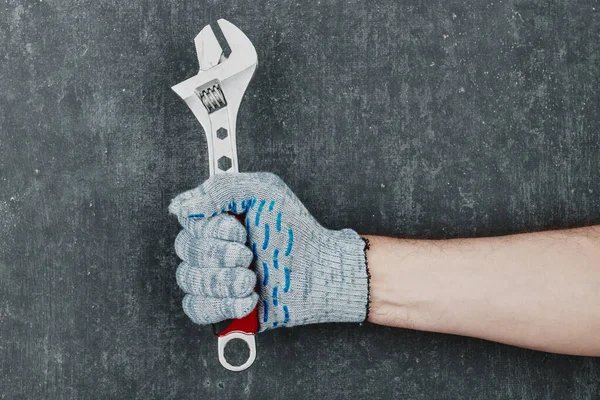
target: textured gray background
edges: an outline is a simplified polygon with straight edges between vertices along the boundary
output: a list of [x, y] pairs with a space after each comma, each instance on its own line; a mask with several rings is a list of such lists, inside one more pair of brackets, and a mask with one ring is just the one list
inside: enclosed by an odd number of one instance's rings
[[198, 71], [192, 39], [205, 24], [223, 16], [239, 26], [256, 45], [260, 65], [239, 113], [240, 169], [273, 171], [284, 178], [321, 222], [330, 228], [355, 227], [359, 232], [432, 238], [480, 236], [600, 223], [600, 4], [595, 1], [396, 1], [227, 1], [7, 0], [0, 5], [0, 367], [0, 397], [9, 399], [174, 398], [279, 398], [528, 399], [600, 399], [600, 359], [544, 354], [472, 339], [364, 325], [309, 326], [260, 334], [256, 364], [244, 373], [230, 373], [219, 367], [212, 330], [195, 326], [183, 314], [174, 277], [177, 260], [171, 245], [179, 227], [166, 209], [171, 197], [202, 182], [208, 176], [204, 134], [183, 102], [169, 88]]

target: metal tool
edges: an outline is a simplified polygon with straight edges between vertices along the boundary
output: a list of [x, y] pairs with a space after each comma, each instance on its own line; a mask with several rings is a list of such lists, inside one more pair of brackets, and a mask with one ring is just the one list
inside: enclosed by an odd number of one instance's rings
[[[209, 25], [205, 26], [194, 39], [200, 70], [198, 74], [172, 87], [175, 92], [184, 100], [201, 124], [205, 132], [208, 145], [209, 165], [210, 174], [239, 172], [236, 145], [236, 120], [239, 107], [246, 89], [257, 67], [257, 54], [255, 48], [243, 32], [225, 19], [219, 19], [213, 28]], [[258, 315], [256, 307], [247, 317], [230, 321], [225, 329], [220, 329], [221, 325], [215, 325], [218, 344], [218, 355], [220, 363], [227, 369], [233, 371], [243, 371], [254, 362], [256, 355], [255, 334], [258, 330]], [[233, 339], [244, 340], [250, 350], [248, 360], [240, 366], [231, 365], [225, 358], [224, 350], [228, 342]], [[222, 36], [221, 45], [217, 35]]]

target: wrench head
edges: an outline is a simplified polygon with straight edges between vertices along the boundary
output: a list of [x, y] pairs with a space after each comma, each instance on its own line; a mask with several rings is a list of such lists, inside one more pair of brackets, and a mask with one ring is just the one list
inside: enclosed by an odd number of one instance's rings
[[[210, 24], [206, 25], [194, 39], [200, 70], [198, 74], [172, 87], [175, 92], [187, 103], [201, 123], [206, 128], [205, 111], [199, 107], [200, 103], [195, 98], [199, 88], [203, 88], [217, 81], [226, 97], [226, 102], [231, 105], [231, 117], [235, 118], [239, 104], [257, 66], [257, 52], [248, 37], [238, 28], [230, 22], [220, 18], [215, 25], [220, 29], [217, 36]], [[217, 37], [221, 35], [223, 40], [230, 49], [230, 53], [227, 57]]]

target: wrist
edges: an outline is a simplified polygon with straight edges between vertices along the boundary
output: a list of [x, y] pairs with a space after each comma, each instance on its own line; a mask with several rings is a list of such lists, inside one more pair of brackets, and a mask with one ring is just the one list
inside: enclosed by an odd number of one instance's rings
[[419, 267], [408, 260], [415, 249], [412, 241], [404, 241], [385, 237], [364, 235], [369, 242], [369, 248], [365, 251], [370, 275], [370, 303], [368, 317], [369, 322], [382, 325], [414, 329], [422, 329], [426, 324], [424, 317], [434, 304], [427, 296], [428, 291], [422, 286], [428, 283], [414, 278], [419, 276], [414, 269]]

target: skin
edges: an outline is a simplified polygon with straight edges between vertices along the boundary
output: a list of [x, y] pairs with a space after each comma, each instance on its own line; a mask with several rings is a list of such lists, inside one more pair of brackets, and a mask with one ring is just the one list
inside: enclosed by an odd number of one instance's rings
[[475, 337], [536, 350], [576, 355], [600, 356], [600, 226], [486, 238], [439, 240], [407, 240], [376, 236], [364, 236], [370, 240], [370, 248], [367, 253], [371, 278], [371, 297], [369, 321], [375, 324]]

